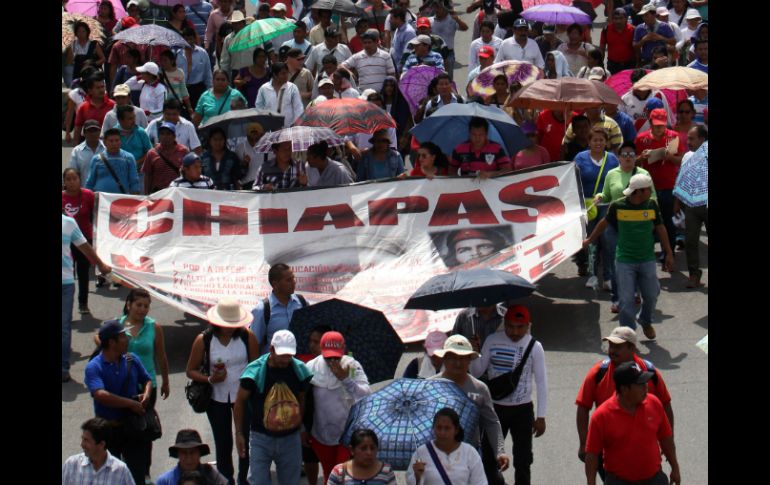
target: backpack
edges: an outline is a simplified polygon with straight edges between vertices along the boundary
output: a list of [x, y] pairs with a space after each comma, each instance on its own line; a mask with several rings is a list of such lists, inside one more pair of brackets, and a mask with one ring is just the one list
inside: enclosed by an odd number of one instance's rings
[[[598, 371], [595, 377], [595, 384], [598, 384], [604, 377], [608, 370], [610, 363], [610, 359], [606, 357], [602, 362]], [[649, 372], [653, 372], [653, 376], [651, 380], [656, 387], [658, 383], [658, 375], [654, 366], [651, 362], [645, 359], [642, 359]]]
[[286, 383], [281, 382], [273, 385], [265, 399], [263, 411], [263, 424], [266, 430], [274, 432], [282, 432], [291, 430], [297, 428], [301, 423], [301, 416], [299, 403], [296, 397]]
[[[264, 314], [265, 330], [267, 333], [267, 328], [269, 323], [271, 312], [269, 298], [264, 298], [263, 301], [264, 306], [263, 308]], [[305, 298], [300, 294], [296, 294], [301, 303], [302, 308], [307, 307], [309, 304]]]

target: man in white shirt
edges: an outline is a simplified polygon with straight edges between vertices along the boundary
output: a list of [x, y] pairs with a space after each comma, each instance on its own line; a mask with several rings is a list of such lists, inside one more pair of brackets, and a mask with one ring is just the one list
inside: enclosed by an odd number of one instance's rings
[[276, 112], [284, 116], [284, 127], [290, 127], [294, 122], [304, 111], [301, 96], [297, 86], [289, 82], [289, 73], [288, 66], [282, 62], [276, 62], [271, 65], [272, 80], [262, 86], [259, 90], [255, 103], [255, 108], [259, 110], [266, 110]]
[[[130, 96], [131, 90], [128, 85], [124, 84], [119, 85], [116, 85], [113, 91], [113, 98], [115, 102], [115, 105], [112, 110], [107, 113], [102, 123], [101, 136], [110, 128], [112, 128], [118, 122], [117, 115], [118, 106], [131, 105], [131, 100]], [[148, 121], [146, 115], [142, 109], [134, 105], [134, 111], [136, 118], [136, 125], [145, 128], [148, 126]]]
[[361, 93], [352, 87], [350, 79], [351, 79], [351, 74], [347, 69], [339, 68], [332, 74], [332, 79], [335, 89], [334, 97], [339, 99], [350, 98], [359, 98]]
[[[513, 459], [515, 484], [530, 485], [530, 466], [533, 460], [532, 447], [532, 434], [538, 437], [543, 435], [546, 429], [545, 417], [547, 402], [547, 383], [544, 351], [542, 345], [533, 339], [529, 332], [531, 323], [528, 309], [522, 305], [512, 305], [507, 311], [504, 318], [504, 329], [489, 336], [483, 345], [480, 358], [472, 362], [470, 368], [471, 374], [477, 377], [487, 372], [490, 382], [490, 389], [494, 396], [494, 378], [515, 370], [530, 347], [530, 352], [523, 364], [517, 384], [509, 395], [493, 400], [495, 411], [499, 418], [504, 437], [511, 431], [513, 443]], [[537, 419], [535, 419], [532, 397], [532, 384], [534, 380], [537, 387]]]
[[314, 46], [305, 62], [305, 67], [311, 71], [315, 76], [324, 57], [329, 54], [333, 54], [339, 63], [346, 61], [352, 54], [348, 46], [339, 43], [339, 39], [340, 33], [335, 27], [331, 27], [325, 30], [325, 42]]
[[236, 146], [235, 151], [237, 157], [248, 167], [243, 171], [244, 175], [240, 182], [243, 190], [252, 190], [253, 184], [259, 169], [265, 161], [274, 159], [274, 155], [272, 152], [268, 153], [260, 153], [256, 152], [255, 148], [265, 131], [261, 124], [257, 123], [252, 123], [247, 126], [247, 135], [246, 139], [241, 139]]
[[496, 55], [504, 40], [493, 35], [494, 31], [494, 23], [485, 20], [481, 22], [480, 32], [481, 36], [470, 43], [469, 58], [468, 68], [469, 72], [473, 71], [479, 64], [478, 56], [479, 50], [482, 46], [491, 46], [494, 50], [494, 55]]
[[515, 19], [514, 26], [514, 36], [503, 41], [497, 53], [495, 63], [511, 60], [525, 61], [530, 63], [541, 69], [544, 69], [544, 61], [539, 48], [536, 42], [528, 37], [528, 27], [527, 22], [524, 18]]
[[62, 468], [62, 484], [73, 484], [94, 485], [103, 483], [113, 485], [134, 485], [134, 480], [126, 464], [112, 455], [107, 449], [107, 440], [110, 435], [111, 424], [103, 418], [95, 417], [84, 422], [81, 427], [82, 433], [80, 445], [84, 452], [68, 457]]
[[71, 158], [69, 164], [69, 168], [74, 168], [79, 172], [81, 179], [85, 179], [89, 174], [91, 158], [105, 151], [105, 147], [100, 139], [100, 126], [98, 121], [92, 119], [86, 121], [83, 127], [83, 133], [85, 140], [74, 148], [71, 153]]
[[353, 55], [347, 60], [342, 63], [342, 67], [349, 70], [352, 70], [358, 79], [358, 85], [360, 90], [373, 89], [379, 92], [382, 88], [383, 82], [387, 76], [396, 76], [396, 71], [391, 56], [386, 52], [378, 48], [380, 36], [379, 32], [375, 29], [370, 29], [362, 34], [361, 38], [364, 49]]
[[176, 141], [191, 151], [201, 156], [203, 150], [200, 141], [193, 123], [186, 119], [180, 116], [182, 107], [181, 103], [175, 99], [171, 99], [164, 102], [162, 118], [154, 120], [147, 126], [146, 131], [150, 139], [154, 145], [160, 142], [158, 134], [158, 127], [164, 122], [169, 122], [176, 125]]

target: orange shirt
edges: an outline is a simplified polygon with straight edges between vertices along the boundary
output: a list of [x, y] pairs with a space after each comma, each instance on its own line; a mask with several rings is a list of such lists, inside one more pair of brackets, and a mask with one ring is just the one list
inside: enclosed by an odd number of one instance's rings
[[[613, 375], [616, 366], [611, 361], [606, 373], [598, 384], [594, 381], [603, 361], [599, 361], [588, 372], [580, 389], [576, 398], [575, 404], [586, 408], [591, 409], [595, 404], [597, 408], [608, 399], [612, 397], [616, 391]], [[654, 378], [648, 381], [648, 392], [656, 396], [664, 405], [671, 401], [670, 395], [659, 371], [655, 369], [655, 373], [657, 377], [657, 385], [653, 383]], [[649, 370], [643, 360], [638, 355], [634, 355], [634, 360], [643, 371]]]
[[596, 411], [590, 419], [586, 448], [587, 453], [599, 454], [603, 452], [604, 460], [604, 470], [626, 481], [637, 481], [649, 479], [661, 469], [661, 454], [659, 441], [672, 436], [672, 430], [659, 399], [649, 393], [644, 401], [638, 405], [633, 415], [621, 407], [617, 396], [604, 402]]

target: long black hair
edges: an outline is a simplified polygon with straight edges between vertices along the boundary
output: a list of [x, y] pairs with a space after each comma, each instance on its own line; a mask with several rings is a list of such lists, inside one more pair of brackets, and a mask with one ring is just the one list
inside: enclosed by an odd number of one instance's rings
[[456, 411], [448, 407], [446, 407], [441, 409], [435, 414], [433, 422], [434, 428], [439, 417], [446, 417], [450, 419], [457, 430], [457, 432], [454, 437], [457, 442], [462, 442], [464, 438], [464, 431], [461, 425], [459, 416]]
[[424, 142], [420, 144], [420, 148], [426, 149], [429, 153], [435, 157], [434, 165], [438, 168], [449, 168], [449, 162], [447, 156], [443, 152], [439, 146], [432, 142]]

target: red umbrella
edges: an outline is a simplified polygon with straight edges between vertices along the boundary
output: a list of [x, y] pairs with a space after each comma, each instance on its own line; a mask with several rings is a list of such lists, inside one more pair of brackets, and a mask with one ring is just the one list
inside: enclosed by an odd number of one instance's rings
[[[634, 69], [627, 69], [619, 72], [613, 75], [604, 82], [610, 87], [621, 97], [627, 93], [632, 88], [631, 75]], [[675, 113], [675, 109], [677, 102], [687, 98], [686, 91], [682, 90], [662, 89], [661, 93], [665, 96], [669, 106], [673, 107], [670, 114], [672, 116], [671, 123], [676, 123]], [[651, 72], [649, 69], [645, 72]]]
[[382, 129], [396, 128], [396, 124], [391, 115], [382, 109], [370, 102], [354, 98], [346, 98], [342, 99], [334, 99], [323, 102], [308, 109], [294, 122], [294, 126], [324, 127], [329, 128], [341, 136], [359, 133], [370, 134]]

